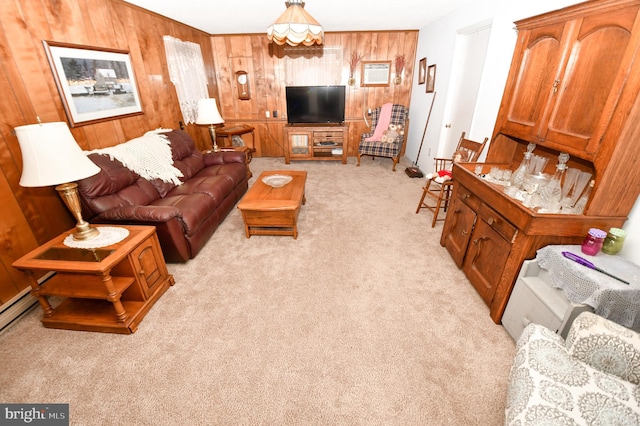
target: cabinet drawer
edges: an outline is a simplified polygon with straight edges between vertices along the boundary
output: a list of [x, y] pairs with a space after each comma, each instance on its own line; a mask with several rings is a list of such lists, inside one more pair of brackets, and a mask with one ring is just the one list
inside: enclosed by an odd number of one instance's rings
[[314, 142], [328, 141], [339, 142], [343, 142], [343, 137], [342, 132], [324, 131], [314, 131], [313, 136]]
[[525, 328], [530, 323], [536, 323], [544, 326], [566, 338], [570, 327], [573, 321], [581, 312], [594, 310], [589, 306], [571, 303], [561, 289], [555, 288], [548, 278], [548, 272], [540, 267], [535, 259], [524, 261], [513, 291], [507, 305], [502, 318], [502, 324], [516, 342]]
[[[515, 286], [504, 313], [502, 320], [503, 325], [516, 342], [519, 338], [527, 324], [534, 323], [542, 325], [555, 332], [560, 328], [563, 318], [552, 310], [545, 304], [545, 300], [541, 298], [533, 292], [529, 285], [521, 280], [518, 280]], [[561, 290], [557, 290], [549, 287], [549, 291], [561, 292]], [[536, 285], [545, 286], [545, 283], [536, 283]], [[553, 295], [557, 298], [561, 298], [563, 295]], [[567, 300], [566, 306], [570, 306]]]
[[517, 231], [515, 227], [508, 222], [499, 214], [485, 204], [481, 204], [478, 210], [478, 216], [503, 237], [511, 243]]
[[480, 199], [471, 191], [462, 185], [458, 185], [457, 193], [457, 197], [467, 205], [475, 211], [477, 211], [482, 203]]

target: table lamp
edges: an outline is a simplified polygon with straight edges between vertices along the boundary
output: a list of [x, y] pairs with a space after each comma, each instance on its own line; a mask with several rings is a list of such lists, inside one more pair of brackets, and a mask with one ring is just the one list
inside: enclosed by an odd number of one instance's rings
[[211, 139], [212, 139], [212, 150], [215, 152], [221, 151], [216, 142], [215, 126], [224, 123], [224, 120], [221, 116], [218, 110], [215, 98], [204, 98], [199, 100], [198, 105], [198, 110], [196, 124], [201, 125], [208, 125]]
[[73, 238], [77, 240], [87, 240], [98, 236], [100, 231], [82, 219], [80, 201], [79, 201], [76, 181], [95, 175], [99, 172], [100, 168], [88, 159], [76, 142], [66, 123], [62, 122], [52, 122], [16, 127], [15, 132], [21, 149], [23, 160], [23, 169], [19, 184], [24, 187], [42, 187], [55, 185], [60, 196], [77, 221]]

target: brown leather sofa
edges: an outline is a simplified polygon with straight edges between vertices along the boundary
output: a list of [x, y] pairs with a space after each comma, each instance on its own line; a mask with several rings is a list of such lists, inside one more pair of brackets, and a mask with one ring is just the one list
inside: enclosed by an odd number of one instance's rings
[[191, 137], [184, 131], [174, 130], [166, 134], [170, 141], [174, 164], [183, 174], [181, 186], [164, 182], [158, 179], [147, 180], [123, 166], [121, 162], [106, 155], [92, 153], [87, 156], [102, 169], [98, 174], [78, 182], [84, 219], [92, 223], [133, 224], [155, 225], [163, 253], [167, 262], [184, 262], [196, 256], [220, 224], [248, 189], [247, 167], [244, 152], [229, 151], [203, 154], [197, 150]]

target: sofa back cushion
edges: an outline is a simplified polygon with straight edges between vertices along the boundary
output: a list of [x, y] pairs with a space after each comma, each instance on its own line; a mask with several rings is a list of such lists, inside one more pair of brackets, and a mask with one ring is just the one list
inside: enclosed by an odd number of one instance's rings
[[205, 164], [202, 153], [196, 148], [193, 139], [186, 132], [179, 130], [174, 130], [166, 134], [169, 140], [172, 151], [173, 165], [183, 173], [182, 182], [186, 181], [203, 169]]
[[571, 326], [566, 342], [569, 354], [580, 361], [588, 364], [592, 367], [605, 373], [612, 374], [632, 383], [640, 384], [640, 335], [633, 331], [609, 320], [589, 312], [584, 312], [578, 316]]
[[101, 170], [97, 175], [78, 181], [78, 189], [82, 204], [84, 220], [89, 220], [100, 213], [114, 208], [137, 205], [147, 205], [160, 197], [159, 192], [150, 182], [140, 177], [135, 173], [123, 166], [119, 160], [111, 160], [108, 155], [94, 154], [87, 155]]

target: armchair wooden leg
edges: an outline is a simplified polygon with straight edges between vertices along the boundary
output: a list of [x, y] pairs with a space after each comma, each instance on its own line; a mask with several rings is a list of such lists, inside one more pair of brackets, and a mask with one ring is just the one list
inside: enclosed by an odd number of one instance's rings
[[396, 170], [396, 166], [399, 160], [398, 158], [393, 158], [393, 164], [392, 171], [395, 172]]

